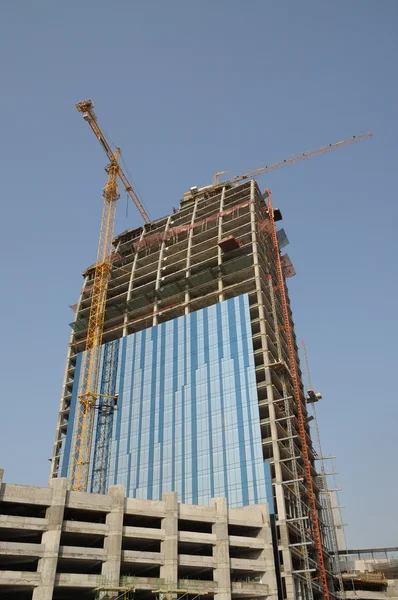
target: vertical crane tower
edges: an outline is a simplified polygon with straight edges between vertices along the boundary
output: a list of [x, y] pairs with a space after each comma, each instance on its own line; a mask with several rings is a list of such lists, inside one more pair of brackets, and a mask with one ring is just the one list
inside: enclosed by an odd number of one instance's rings
[[104, 201], [95, 269], [86, 344], [86, 350], [82, 369], [81, 392], [79, 396], [79, 403], [78, 416], [74, 438], [72, 473], [72, 490], [77, 491], [87, 491], [88, 484], [95, 411], [98, 396], [98, 383], [100, 367], [101, 349], [108, 285], [111, 268], [111, 257], [116, 211], [116, 204], [119, 197], [118, 188], [118, 178], [122, 181], [125, 189], [134, 202], [145, 222], [149, 223], [150, 219], [128, 179], [119, 165], [120, 148], [113, 152], [99, 126], [93, 109], [94, 105], [92, 100], [79, 102], [76, 106], [92, 129], [108, 157], [110, 163], [106, 168], [108, 178], [103, 194]]

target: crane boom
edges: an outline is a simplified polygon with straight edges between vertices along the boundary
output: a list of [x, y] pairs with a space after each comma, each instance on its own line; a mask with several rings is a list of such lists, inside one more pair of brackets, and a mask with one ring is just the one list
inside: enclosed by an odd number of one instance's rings
[[[227, 181], [234, 183], [244, 180], [263, 173], [272, 171], [285, 166], [291, 165], [309, 158], [315, 157], [330, 151], [364, 140], [372, 136], [372, 133], [368, 132], [358, 136], [354, 136], [345, 140], [325, 146], [319, 148], [313, 151], [306, 152], [302, 154], [294, 156], [290, 158], [271, 165], [258, 168], [242, 175], [237, 176]], [[214, 185], [219, 185], [219, 175], [226, 173], [226, 171], [215, 173], [214, 180]]]
[[[84, 120], [86, 120], [103, 148], [110, 162], [112, 162], [114, 154], [97, 122], [97, 118], [94, 111], [94, 103], [90, 100], [84, 100], [76, 104], [77, 110], [82, 113]], [[132, 185], [123, 171], [119, 164], [117, 165], [118, 175], [126, 191], [130, 196], [145, 222], [146, 223], [150, 223], [151, 221], [140, 200]]]

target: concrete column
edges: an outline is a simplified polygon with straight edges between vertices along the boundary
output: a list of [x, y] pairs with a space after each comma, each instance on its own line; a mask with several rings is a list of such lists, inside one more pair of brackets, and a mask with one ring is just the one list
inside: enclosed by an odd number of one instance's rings
[[[187, 279], [191, 273], [190, 269], [191, 263], [191, 256], [192, 246], [193, 240], [194, 230], [193, 228], [189, 231], [188, 238], [187, 254], [186, 267], [186, 273], [185, 275]], [[186, 315], [190, 313], [190, 308], [189, 304], [190, 300], [190, 293], [188, 288], [185, 293], [185, 307], [184, 311]], [[198, 203], [198, 199], [196, 199], [195, 202], [191, 218], [191, 226], [193, 226], [195, 222]]]
[[164, 492], [162, 495], [162, 500], [165, 504], [165, 516], [162, 520], [162, 528], [165, 532], [165, 538], [161, 545], [161, 552], [164, 558], [164, 563], [160, 570], [160, 577], [164, 580], [167, 587], [176, 588], [178, 580], [178, 496], [177, 492]]
[[216, 537], [216, 543], [213, 549], [213, 556], [216, 560], [216, 568], [214, 571], [214, 579], [217, 583], [217, 591], [215, 595], [215, 600], [231, 600], [230, 560], [229, 555], [228, 517], [228, 510], [225, 498], [216, 498], [212, 500], [212, 505], [216, 511], [216, 521], [211, 530]]
[[263, 541], [263, 547], [259, 558], [265, 561], [266, 566], [266, 570], [261, 579], [261, 583], [268, 585], [268, 593], [267, 600], [277, 600], [278, 594], [273, 546], [272, 539], [270, 516], [268, 506], [264, 505], [258, 505], [255, 509], [261, 511], [263, 525], [257, 537]]
[[[127, 298], [127, 303], [131, 299], [131, 295], [133, 287], [136, 268], [138, 257], [139, 252], [136, 250], [134, 258], [128, 287]], [[125, 316], [124, 317], [124, 321], [123, 336], [127, 336], [128, 326], [128, 306], [126, 306]], [[140, 243], [143, 239], [146, 231], [143, 227], [139, 240]]]
[[[223, 286], [222, 276], [220, 272], [218, 279], [218, 301], [220, 302], [224, 301]], [[222, 240], [223, 226], [223, 218], [221, 215], [218, 220], [218, 241]], [[219, 212], [222, 213], [224, 206], [224, 200], [226, 188], [224, 186], [221, 194], [220, 201]], [[218, 246], [218, 265], [220, 266], [222, 263], [222, 251], [220, 246]]]
[[121, 485], [109, 486], [108, 494], [111, 499], [111, 511], [106, 515], [106, 520], [109, 530], [104, 542], [104, 547], [106, 551], [107, 559], [103, 562], [101, 574], [108, 585], [119, 585], [121, 563], [122, 545], [123, 523], [125, 496], [125, 487]]
[[1, 489], [2, 481], [4, 473], [4, 470], [2, 469], [0, 469], [0, 491]]
[[61, 533], [63, 524], [64, 512], [67, 490], [67, 478], [55, 478], [50, 480], [49, 486], [52, 491], [52, 496], [51, 505], [46, 512], [46, 518], [48, 521], [48, 530], [42, 534], [42, 545], [44, 545], [44, 552], [38, 563], [38, 572], [40, 575], [40, 585], [33, 590], [32, 600], [52, 600], [56, 575]]
[[[169, 249], [166, 245], [166, 236], [172, 222], [172, 214], [167, 219], [164, 231], [164, 238], [161, 244], [159, 255], [155, 288], [157, 290], [159, 290], [161, 282], [163, 262], [167, 259], [167, 254], [164, 258], [165, 250]], [[158, 312], [161, 312], [161, 305], [159, 308], [159, 301], [155, 299], [153, 307], [153, 326], [158, 325]]]

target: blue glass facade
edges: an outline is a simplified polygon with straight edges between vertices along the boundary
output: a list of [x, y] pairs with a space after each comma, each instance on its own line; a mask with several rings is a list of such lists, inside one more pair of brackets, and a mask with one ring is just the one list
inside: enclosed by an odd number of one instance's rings
[[[128, 336], [121, 339], [118, 356], [116, 391], [119, 395], [118, 408], [114, 417], [110, 455], [109, 484], [123, 484], [129, 497], [160, 499], [163, 491], [178, 491], [180, 503], [208, 504], [212, 497], [226, 496], [231, 507], [263, 502], [267, 500], [265, 474], [268, 470], [263, 460], [250, 321], [248, 295], [242, 295]], [[62, 463], [62, 474], [67, 475], [72, 432], [70, 426], [64, 445], [64, 459]], [[71, 412], [75, 410], [77, 393], [73, 390]]]

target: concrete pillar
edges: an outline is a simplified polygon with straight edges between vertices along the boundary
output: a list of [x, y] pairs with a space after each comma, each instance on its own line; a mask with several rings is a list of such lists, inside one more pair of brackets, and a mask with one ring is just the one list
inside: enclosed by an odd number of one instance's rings
[[[218, 301], [220, 302], [224, 301], [224, 299], [222, 275], [220, 274], [218, 277]], [[223, 236], [223, 218], [221, 215], [218, 220], [218, 240], [220, 241]], [[219, 211], [221, 214], [224, 209], [224, 200], [226, 188], [224, 186], [221, 193]], [[222, 263], [222, 257], [223, 253], [220, 246], [218, 246], [218, 265], [220, 266]]]
[[162, 520], [162, 528], [165, 532], [165, 538], [161, 545], [161, 549], [164, 559], [164, 563], [160, 570], [160, 577], [164, 580], [166, 585], [170, 588], [177, 588], [178, 576], [178, 496], [177, 492], [166, 492], [162, 494], [162, 500], [165, 504], [165, 516]]
[[216, 543], [213, 549], [213, 556], [216, 560], [216, 568], [214, 571], [214, 579], [217, 583], [217, 591], [215, 595], [215, 600], [231, 600], [230, 560], [229, 555], [228, 517], [228, 510], [225, 498], [216, 498], [212, 500], [212, 505], [216, 511], [216, 521], [211, 530], [216, 537]]
[[[164, 260], [167, 260], [167, 256], [164, 258], [165, 251], [167, 248], [165, 239], [163, 239], [160, 250], [159, 255], [155, 288], [157, 291], [161, 286], [162, 268]], [[158, 312], [162, 312], [161, 311], [162, 306], [159, 307], [159, 301], [155, 299], [153, 307], [153, 326], [158, 325]], [[171, 214], [167, 219], [167, 220], [163, 234], [165, 238], [170, 227], [170, 225], [172, 218]]]
[[262, 513], [262, 519], [263, 525], [257, 537], [263, 541], [263, 547], [259, 558], [265, 561], [266, 569], [261, 579], [261, 583], [268, 585], [268, 593], [267, 600], [277, 600], [278, 594], [273, 546], [272, 539], [270, 516], [268, 506], [264, 505], [259, 505], [254, 508]]
[[2, 479], [3, 481], [4, 470], [2, 469], [0, 469], [0, 489], [1, 491]]
[[[186, 278], [190, 277], [191, 271], [190, 269], [191, 265], [191, 261], [192, 243], [194, 232], [193, 226], [195, 222], [198, 203], [199, 199], [196, 199], [192, 213], [191, 220], [191, 224], [192, 228], [189, 232], [188, 237], [187, 256], [186, 263]], [[185, 293], [185, 307], [184, 311], [186, 315], [190, 313], [190, 308], [189, 304], [190, 300], [190, 292], [188, 288]]]
[[44, 547], [43, 557], [39, 559], [38, 566], [38, 572], [40, 575], [40, 585], [33, 590], [32, 600], [52, 600], [56, 575], [61, 533], [63, 524], [64, 512], [67, 490], [67, 478], [55, 478], [50, 480], [49, 486], [52, 491], [52, 496], [51, 505], [46, 512], [46, 518], [48, 521], [48, 530], [43, 533], [41, 542]]
[[103, 562], [101, 574], [106, 583], [110, 585], [119, 585], [121, 564], [122, 544], [123, 524], [125, 497], [125, 488], [121, 485], [109, 486], [108, 494], [111, 499], [111, 511], [106, 515], [106, 520], [109, 530], [104, 542], [104, 547], [106, 551], [107, 560]]
[[[136, 252], [134, 258], [130, 277], [127, 294], [127, 303], [131, 299], [131, 295], [134, 283], [134, 279], [138, 257], [139, 252]], [[127, 304], [125, 313], [124, 320], [123, 336], [127, 336], [128, 326], [128, 314], [129, 310]], [[146, 231], [143, 227], [139, 240], [141, 242], [143, 239]]]

